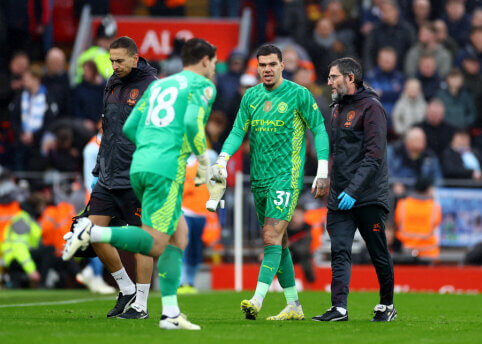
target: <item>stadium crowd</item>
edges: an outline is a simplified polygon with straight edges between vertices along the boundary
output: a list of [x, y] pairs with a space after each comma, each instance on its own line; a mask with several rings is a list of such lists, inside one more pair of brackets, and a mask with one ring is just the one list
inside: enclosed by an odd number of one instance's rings
[[[388, 163], [392, 194], [391, 226], [386, 229], [390, 246], [395, 253], [406, 250], [434, 262], [440, 254], [434, 230], [440, 223], [440, 207], [433, 197], [432, 187], [447, 184], [447, 180], [463, 180], [467, 187], [482, 187], [482, 9], [476, 0], [323, 0], [268, 0], [211, 0], [204, 13], [212, 18], [223, 16], [238, 17], [245, 6], [254, 9], [252, 52], [264, 42], [272, 42], [282, 50], [285, 64], [284, 78], [305, 86], [312, 92], [324, 117], [327, 131], [330, 136], [330, 91], [327, 86], [328, 64], [335, 59], [347, 56], [358, 58], [366, 72], [364, 82], [377, 92], [388, 115]], [[25, 272], [31, 283], [46, 287], [71, 285], [72, 278], [57, 279], [63, 275], [77, 276], [83, 268], [72, 262], [63, 262], [59, 259], [63, 234], [70, 229], [70, 219], [85, 206], [84, 180], [91, 179], [83, 169], [85, 162], [82, 153], [89, 142], [98, 134], [104, 86], [111, 73], [108, 48], [117, 35], [114, 17], [105, 17], [95, 35], [94, 44], [79, 57], [75, 79], [70, 81], [67, 71], [67, 59], [74, 43], [57, 45], [53, 31], [57, 1], [3, 0], [0, 5], [0, 45], [5, 48], [0, 57], [0, 162], [2, 173], [0, 185], [0, 243], [4, 261], [11, 270]], [[217, 97], [206, 130], [208, 146], [218, 153], [232, 127], [244, 92], [257, 83], [256, 58], [235, 49], [219, 68], [214, 81], [217, 87]], [[72, 22], [77, 22], [82, 5], [89, 4], [94, 15], [122, 14], [160, 16], [186, 16], [189, 1], [133, 0], [125, 1], [77, 0], [72, 2]], [[159, 78], [179, 72], [182, 68], [179, 51], [184, 41], [175, 39], [171, 56], [162, 61], [149, 61], [157, 69]], [[7, 256], [9, 231], [22, 239], [24, 259], [11, 269]], [[308, 225], [293, 224], [293, 236], [307, 248], [311, 245], [303, 238], [319, 234], [318, 221], [306, 218]], [[236, 169], [249, 173], [249, 148], [244, 144], [241, 153], [231, 159]], [[316, 175], [316, 157], [312, 137], [307, 152], [305, 176]], [[299, 253], [308, 281], [314, 278], [308, 264], [309, 255]], [[423, 211], [433, 215], [428, 223], [413, 223], [413, 218], [424, 218]], [[67, 176], [61, 183], [54, 182], [57, 173]], [[50, 269], [58, 273], [49, 279]], [[435, 245], [436, 249], [418, 254]]]

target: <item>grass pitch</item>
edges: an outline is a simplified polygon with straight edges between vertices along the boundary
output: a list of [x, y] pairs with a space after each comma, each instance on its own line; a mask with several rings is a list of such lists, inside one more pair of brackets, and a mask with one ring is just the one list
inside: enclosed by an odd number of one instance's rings
[[482, 295], [395, 294], [395, 305], [399, 314], [397, 319], [390, 323], [371, 323], [372, 309], [378, 301], [377, 293], [351, 293], [349, 297], [349, 322], [323, 323], [311, 321], [311, 317], [325, 311], [330, 306], [330, 294], [321, 292], [302, 292], [300, 298], [306, 317], [306, 321], [284, 321], [277, 322], [264, 320], [267, 316], [278, 313], [285, 305], [283, 293], [269, 293], [257, 321], [245, 320], [239, 308], [240, 301], [251, 296], [253, 292], [213, 292], [179, 296], [180, 309], [195, 323], [201, 325], [202, 331], [167, 331], [157, 328], [161, 311], [161, 301], [159, 293], [151, 293], [149, 300], [150, 319], [137, 320], [106, 319], [106, 313], [113, 306], [115, 297], [96, 296], [83, 290], [27, 291], [0, 290], [0, 344], [43, 343], [87, 344], [128, 343], [146, 344], [161, 343], [299, 343], [404, 343], [480, 343], [482, 339]]

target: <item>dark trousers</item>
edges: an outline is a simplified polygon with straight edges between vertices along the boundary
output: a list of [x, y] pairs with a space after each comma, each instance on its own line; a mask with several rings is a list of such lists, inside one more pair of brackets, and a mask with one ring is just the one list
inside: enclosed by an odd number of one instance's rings
[[346, 308], [349, 289], [351, 270], [351, 251], [355, 232], [357, 228], [365, 241], [371, 259], [376, 271], [380, 287], [380, 304], [389, 305], [393, 304], [394, 277], [393, 264], [387, 245], [385, 233], [385, 222], [387, 214], [384, 209], [378, 206], [364, 206], [346, 211], [335, 211], [329, 210], [327, 216], [327, 229], [331, 239], [332, 276], [331, 291], [332, 295], [331, 298], [333, 306]]

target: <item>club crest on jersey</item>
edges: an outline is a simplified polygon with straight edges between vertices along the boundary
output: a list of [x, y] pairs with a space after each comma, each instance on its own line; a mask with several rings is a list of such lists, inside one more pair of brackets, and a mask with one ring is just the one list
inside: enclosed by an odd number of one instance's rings
[[344, 125], [346, 127], [350, 127], [352, 124], [353, 119], [355, 118], [356, 112], [352, 110], [347, 113], [347, 119]]
[[129, 94], [129, 99], [127, 101], [128, 105], [132, 106], [136, 104], [137, 99], [139, 95], [139, 89], [135, 88], [137, 89], [132, 89]]
[[204, 96], [205, 96], [207, 100], [211, 100], [213, 96], [213, 91], [212, 87], [207, 87], [203, 90]]
[[270, 101], [265, 101], [264, 107], [264, 111], [266, 112], [270, 111], [272, 106], [272, 102]]
[[279, 113], [285, 113], [287, 111], [288, 107], [287, 103], [283, 102], [282, 102], [278, 104], [277, 109]]

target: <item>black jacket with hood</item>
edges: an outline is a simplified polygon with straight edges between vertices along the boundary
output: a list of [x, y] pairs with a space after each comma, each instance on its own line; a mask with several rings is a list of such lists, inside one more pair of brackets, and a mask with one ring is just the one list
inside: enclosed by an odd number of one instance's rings
[[129, 173], [133, 154], [135, 150], [135, 145], [126, 138], [122, 131], [123, 126], [135, 104], [142, 96], [144, 92], [152, 81], [156, 80], [156, 70], [148, 64], [144, 58], [139, 57], [137, 68], [133, 68], [127, 76], [120, 78], [113, 74], [108, 81], [104, 91], [103, 105], [104, 109], [102, 116], [102, 124], [103, 134], [95, 168], [92, 172], [94, 176], [99, 176], [98, 184], [110, 190], [113, 189], [126, 189], [131, 188]]
[[333, 161], [330, 183], [330, 190], [328, 204], [329, 210], [338, 210], [338, 197], [341, 192], [345, 192], [357, 200], [353, 208], [369, 205], [378, 205], [389, 211], [388, 194], [389, 190], [387, 160], [387, 115], [381, 104], [377, 95], [372, 89], [360, 86], [354, 95], [346, 95], [338, 102], [333, 104], [332, 121], [332, 136], [331, 149]]

